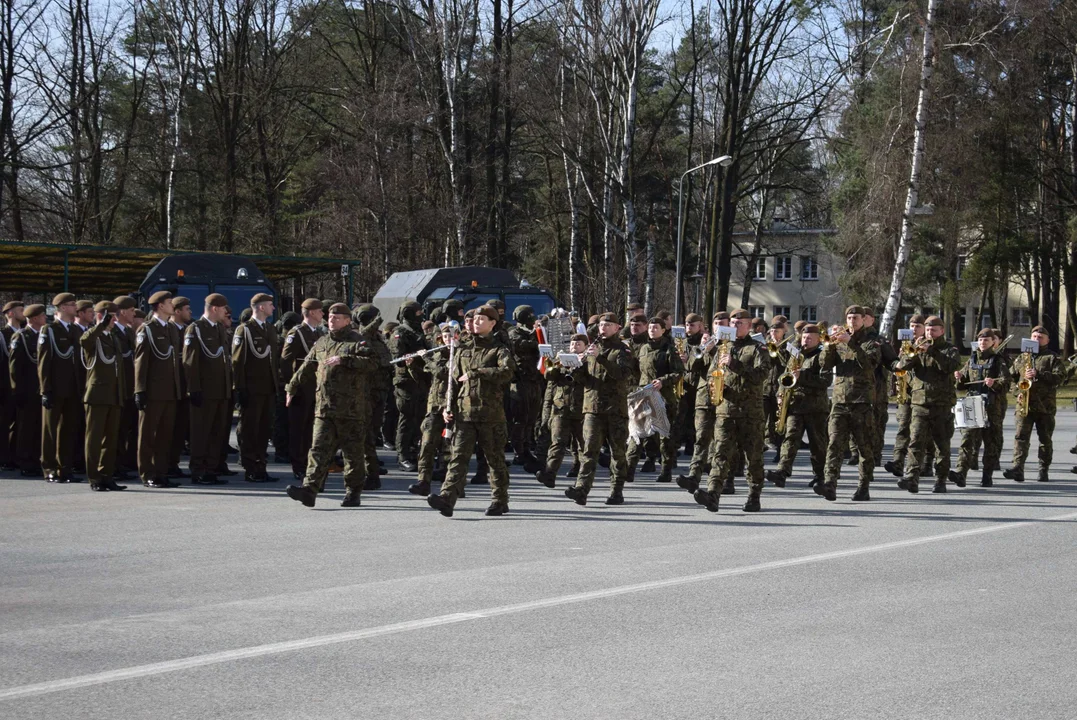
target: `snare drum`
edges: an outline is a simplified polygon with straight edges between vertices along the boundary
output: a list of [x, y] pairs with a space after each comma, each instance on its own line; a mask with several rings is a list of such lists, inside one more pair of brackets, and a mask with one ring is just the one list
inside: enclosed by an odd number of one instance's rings
[[953, 411], [955, 416], [955, 426], [959, 429], [981, 429], [987, 426], [984, 397], [979, 394], [958, 399]]

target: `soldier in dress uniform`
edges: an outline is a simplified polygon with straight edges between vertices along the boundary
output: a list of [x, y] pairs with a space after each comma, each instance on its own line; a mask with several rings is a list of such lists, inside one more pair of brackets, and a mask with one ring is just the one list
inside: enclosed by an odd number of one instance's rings
[[278, 376], [279, 341], [274, 327], [268, 321], [274, 310], [273, 297], [260, 292], [251, 299], [251, 318], [236, 328], [232, 346], [233, 382], [239, 408], [239, 424], [237, 430], [242, 464], [245, 470], [245, 480], [249, 482], [271, 482], [275, 479], [267, 474], [267, 449], [271, 427], [271, 412], [277, 390]]
[[24, 316], [26, 324], [19, 330], [15, 332], [9, 345], [9, 369], [13, 403], [15, 407], [15, 460], [23, 477], [41, 477], [42, 409], [38, 371], [39, 338], [46, 324], [45, 305], [33, 304], [25, 307]]
[[[75, 318], [72, 326], [72, 336], [77, 346], [82, 335], [94, 325], [94, 303], [88, 300], [77, 300]], [[81, 474], [86, 472], [87, 468], [84, 450], [84, 441], [86, 433], [86, 422], [85, 407], [79, 415], [78, 427], [76, 433], [76, 440], [74, 448], [74, 458], [73, 467], [75, 474]], [[80, 361], [78, 369], [78, 392], [80, 399], [85, 394], [87, 370]]]
[[130, 479], [129, 472], [137, 472], [138, 411], [134, 403], [134, 356], [136, 337], [133, 322], [137, 304], [133, 297], [119, 296], [112, 301], [116, 308], [112, 329], [122, 360], [124, 376], [124, 402], [120, 420], [116, 467], [116, 479]]
[[[180, 398], [177, 403], [168, 468], [168, 478], [178, 478], [189, 477], [179, 466], [182, 453], [188, 441], [190, 426], [190, 406], [188, 395], [186, 373], [180, 372]], [[170, 320], [174, 336], [181, 341], [192, 318], [192, 311], [189, 298], [182, 296], [174, 296], [173, 301], [173, 314]]]
[[57, 312], [54, 322], [46, 326], [38, 337], [38, 372], [43, 413], [41, 452], [41, 465], [47, 481], [55, 483], [82, 482], [74, 475], [75, 445], [78, 441], [79, 417], [83, 412], [80, 389], [81, 363], [78, 353], [77, 334], [74, 324], [77, 300], [72, 293], [60, 293], [52, 299]]
[[148, 298], [152, 315], [139, 329], [136, 335], [135, 360], [135, 405], [139, 409], [138, 470], [143, 486], [151, 488], [167, 488], [180, 486], [166, 478], [177, 405], [181, 390], [181, 345], [169, 320], [173, 311], [172, 294], [161, 290]]
[[[309, 376], [306, 383], [296, 387], [291, 402], [286, 405], [289, 447], [288, 454], [295, 479], [302, 480], [306, 475], [308, 454], [312, 443], [316, 384], [314, 376]], [[301, 303], [302, 322], [291, 328], [284, 337], [281, 353], [280, 375], [282, 384], [287, 386], [296, 371], [322, 334], [321, 327], [324, 313], [322, 301], [316, 298], [308, 298]]]
[[93, 308], [98, 323], [81, 334], [79, 341], [83, 364], [86, 370], [86, 384], [84, 397], [86, 420], [85, 453], [87, 476], [92, 491], [125, 491], [126, 486], [117, 484], [114, 478], [117, 450], [122, 441], [119, 430], [126, 393], [124, 388], [125, 376], [121, 347], [116, 335], [112, 332], [116, 306], [110, 301], [101, 301]]
[[[235, 454], [235, 449], [231, 445], [231, 429], [234, 416], [234, 402], [226, 403], [224, 432], [220, 435], [220, 449], [219, 454], [220, 460], [215, 475], [222, 478], [238, 476], [238, 472], [228, 467], [227, 460], [228, 454]], [[232, 309], [226, 305], [221, 323], [226, 335], [229, 347], [231, 347], [234, 335]]]
[[232, 389], [230, 345], [227, 331], [223, 324], [228, 298], [215, 292], [206, 297], [202, 317], [187, 325], [184, 335], [182, 357], [190, 410], [190, 439], [191, 449], [189, 466], [192, 484], [205, 485], [227, 484], [228, 480], [219, 476], [217, 472], [224, 459], [222, 453], [228, 442], [222, 444], [221, 437], [227, 439], [230, 431]]

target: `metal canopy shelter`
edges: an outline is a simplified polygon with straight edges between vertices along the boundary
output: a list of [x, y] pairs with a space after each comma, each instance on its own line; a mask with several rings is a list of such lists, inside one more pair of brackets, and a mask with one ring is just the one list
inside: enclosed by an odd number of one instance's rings
[[[28, 243], [0, 240], [0, 293], [40, 293], [48, 295], [63, 291], [89, 296], [104, 297], [130, 293], [138, 289], [149, 271], [163, 258], [174, 255], [228, 256], [228, 254], [191, 251], [72, 244]], [[255, 263], [265, 276], [276, 283], [281, 280], [319, 273], [341, 273], [345, 278], [349, 304], [353, 295], [352, 267], [358, 262], [332, 258], [255, 255], [240, 254]]]

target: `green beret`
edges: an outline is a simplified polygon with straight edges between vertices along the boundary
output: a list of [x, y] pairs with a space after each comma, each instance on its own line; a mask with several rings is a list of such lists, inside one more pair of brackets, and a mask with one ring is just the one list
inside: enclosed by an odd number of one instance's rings
[[137, 303], [135, 299], [129, 296], [119, 296], [114, 299], [113, 303], [118, 310], [132, 309], [137, 307]]
[[258, 304], [265, 302], [273, 302], [273, 296], [266, 293], [256, 293], [252, 298], [250, 303], [252, 307]]
[[173, 295], [167, 291], [159, 291], [153, 294], [149, 299], [148, 303], [151, 307], [168, 300], [172, 299]]
[[115, 313], [117, 310], [117, 306], [112, 302], [106, 300], [102, 300], [96, 304], [93, 308], [95, 312], [100, 313], [108, 312], [109, 313]]
[[41, 304], [32, 304], [25, 307], [24, 316], [29, 319], [44, 314], [46, 310], [45, 306]]
[[74, 294], [65, 292], [55, 295], [52, 301], [52, 305], [57, 306], [71, 302], [76, 302], [77, 298]]
[[228, 304], [228, 300], [224, 295], [217, 293], [212, 293], [206, 297], [205, 304], [211, 307], [226, 307]]

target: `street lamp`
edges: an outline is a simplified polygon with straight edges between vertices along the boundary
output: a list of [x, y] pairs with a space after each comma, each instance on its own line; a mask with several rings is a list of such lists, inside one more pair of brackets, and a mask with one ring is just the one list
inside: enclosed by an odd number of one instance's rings
[[681, 175], [679, 183], [678, 228], [676, 254], [675, 304], [674, 311], [675, 322], [682, 322], [681, 309], [681, 289], [683, 269], [683, 244], [684, 220], [683, 214], [684, 210], [684, 181], [687, 176], [696, 171], [716, 164], [725, 167], [729, 167], [733, 161], [732, 155], [722, 155], [687, 170]]

